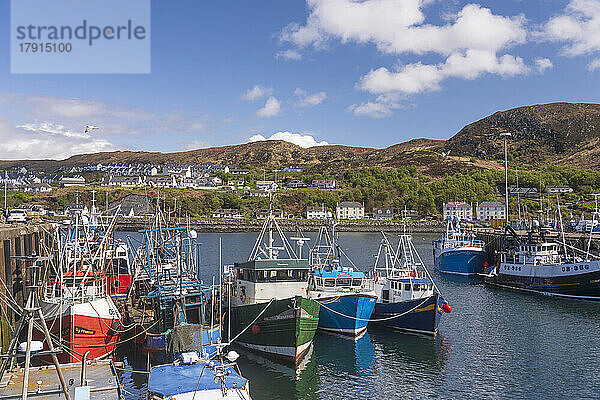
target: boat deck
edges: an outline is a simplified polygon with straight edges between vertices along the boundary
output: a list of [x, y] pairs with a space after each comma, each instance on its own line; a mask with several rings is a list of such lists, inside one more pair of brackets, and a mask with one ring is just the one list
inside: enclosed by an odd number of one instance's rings
[[[61, 370], [70, 393], [71, 399], [110, 400], [119, 400], [121, 396], [120, 384], [110, 361], [104, 361], [86, 365], [86, 379], [89, 386], [81, 387], [81, 363], [61, 364]], [[28, 389], [28, 398], [39, 400], [53, 400], [64, 399], [64, 397], [55, 368], [52, 366], [31, 367], [29, 372]], [[0, 399], [20, 399], [22, 395], [23, 375], [23, 368], [16, 371], [7, 371], [0, 383]], [[89, 397], [87, 393], [87, 388], [89, 388]]]

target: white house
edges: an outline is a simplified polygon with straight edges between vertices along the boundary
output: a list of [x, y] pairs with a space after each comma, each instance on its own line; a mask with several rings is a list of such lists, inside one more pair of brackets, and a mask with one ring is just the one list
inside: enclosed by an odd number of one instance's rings
[[331, 179], [324, 179], [320, 180], [313, 180], [311, 184], [314, 188], [315, 187], [322, 189], [335, 189], [336, 185], [336, 181]]
[[373, 214], [372, 218], [374, 219], [381, 220], [392, 220], [394, 217], [394, 212], [392, 208], [373, 208]]
[[553, 193], [569, 193], [573, 192], [573, 189], [568, 186], [551, 186], [547, 187], [548, 192]]
[[244, 218], [243, 217], [243, 216], [239, 211], [238, 209], [219, 209], [212, 213], [212, 217], [215, 218], [240, 219]]
[[358, 202], [345, 201], [338, 204], [336, 208], [336, 213], [337, 219], [360, 219], [364, 218], [364, 205]]
[[86, 179], [81, 176], [67, 177], [63, 176], [60, 180], [60, 184], [64, 186], [64, 187], [75, 186], [85, 186], [86, 181], [84, 180]]
[[451, 202], [443, 204], [443, 220], [452, 219], [456, 219], [472, 221], [473, 217], [473, 213], [472, 206], [465, 202]]
[[137, 187], [143, 185], [143, 179], [138, 176], [111, 176], [104, 179], [101, 186], [109, 186], [130, 187]]
[[276, 182], [267, 180], [268, 181], [258, 181], [256, 182], [256, 186], [259, 190], [266, 191], [270, 191], [274, 192], [278, 190], [278, 186]]
[[506, 217], [505, 207], [502, 203], [495, 201], [491, 202], [483, 202], [478, 204], [476, 208], [477, 214], [477, 220], [484, 221], [488, 221], [494, 219], [505, 219]]
[[308, 206], [306, 209], [306, 218], [309, 219], [326, 219], [326, 218], [331, 216], [331, 213], [327, 211], [325, 207], [323, 206]]

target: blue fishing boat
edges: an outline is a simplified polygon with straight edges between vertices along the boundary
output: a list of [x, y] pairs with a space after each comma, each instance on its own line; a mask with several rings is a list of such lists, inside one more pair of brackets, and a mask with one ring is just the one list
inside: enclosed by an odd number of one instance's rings
[[320, 303], [319, 323], [318, 328], [325, 331], [357, 337], [362, 334], [366, 329], [374, 308], [377, 296], [372, 288], [372, 281], [368, 279], [364, 273], [352, 267], [342, 265], [341, 258], [343, 252], [335, 242], [335, 227], [333, 223], [330, 233], [326, 226], [321, 227], [317, 242], [311, 251], [312, 276], [309, 283], [308, 296]]
[[475, 235], [460, 228], [458, 224], [449, 219], [447, 223], [446, 231], [443, 237], [433, 242], [433, 253], [435, 266], [440, 272], [459, 275], [476, 275], [483, 272], [483, 268], [487, 258], [487, 254], [485, 250], [485, 245], [483, 241], [475, 239]]
[[218, 357], [218, 360], [199, 358], [197, 353], [183, 353], [181, 358], [173, 363], [153, 367], [150, 372], [148, 381], [147, 400], [187, 400], [195, 398], [202, 399], [234, 399], [250, 400], [249, 383], [240, 373], [235, 361], [239, 355], [234, 351], [230, 351], [226, 357]]
[[375, 280], [374, 287], [378, 297], [372, 318], [373, 322], [395, 329], [417, 333], [435, 335], [442, 314], [451, 312], [452, 308], [442, 296], [434, 280], [429, 273], [412, 242], [412, 237], [405, 233], [399, 236], [399, 242], [395, 251], [384, 233], [376, 258], [373, 272]]

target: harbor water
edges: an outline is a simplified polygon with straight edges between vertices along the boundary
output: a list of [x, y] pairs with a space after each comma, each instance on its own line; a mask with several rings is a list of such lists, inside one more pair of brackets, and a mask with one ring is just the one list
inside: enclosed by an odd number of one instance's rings
[[[239, 364], [242, 372], [250, 381], [252, 399], [360, 399], [431, 398], [454, 399], [471, 398], [504, 399], [524, 398], [529, 399], [600, 398], [600, 304], [515, 293], [487, 287], [479, 280], [444, 276], [434, 271], [431, 242], [438, 235], [426, 234], [413, 234], [414, 244], [454, 311], [443, 316], [436, 337], [407, 334], [374, 327], [358, 340], [317, 332], [311, 353], [297, 373], [286, 367], [240, 350]], [[202, 244], [202, 278], [209, 283], [214, 275], [218, 279], [219, 237], [222, 241], [222, 263], [229, 264], [246, 260], [254, 243], [256, 233], [198, 234]], [[366, 272], [371, 268], [382, 236], [374, 233], [339, 233], [339, 242], [342, 249], [360, 269]], [[120, 371], [126, 399], [145, 399], [147, 375], [143, 372], [146, 368], [146, 355], [124, 352], [125, 371]], [[306, 234], [313, 239], [308, 244], [314, 241], [315, 234]]]

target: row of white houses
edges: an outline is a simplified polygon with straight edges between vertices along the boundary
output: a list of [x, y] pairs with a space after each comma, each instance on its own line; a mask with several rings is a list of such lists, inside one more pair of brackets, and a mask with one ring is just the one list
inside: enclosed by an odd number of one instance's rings
[[[506, 219], [506, 209], [504, 204], [496, 201], [488, 201], [476, 204], [475, 208], [476, 216], [476, 220], [483, 221], [488, 221], [496, 219]], [[443, 220], [452, 219], [457, 219], [470, 221], [474, 220], [473, 215], [473, 205], [465, 202], [451, 202], [443, 204]]]

